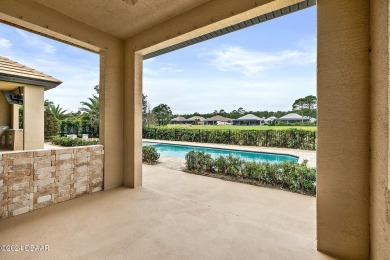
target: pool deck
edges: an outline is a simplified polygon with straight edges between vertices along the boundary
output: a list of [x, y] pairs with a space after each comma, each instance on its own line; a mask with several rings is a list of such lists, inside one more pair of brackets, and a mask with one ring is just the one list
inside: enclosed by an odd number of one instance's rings
[[300, 259], [304, 260], [321, 259], [333, 259], [316, 251], [316, 198], [273, 189], [258, 187], [174, 171], [156, 166], [143, 165], [143, 187], [132, 189], [121, 187], [92, 194], [0, 221], [0, 245], [49, 245], [49, 252], [0, 252], [0, 259], [146, 259], [222, 259]]
[[[316, 166], [316, 151], [306, 150], [293, 149], [281, 148], [265, 147], [245, 146], [234, 145], [218, 144], [205, 143], [189, 142], [173, 141], [157, 140], [147, 139], [143, 139], [143, 141], [150, 142], [168, 144], [184, 145], [204, 147], [215, 148], [230, 149], [244, 151], [248, 151], [270, 153], [279, 154], [292, 155], [298, 157], [300, 164], [304, 160], [308, 160], [308, 166], [315, 168]], [[185, 164], [185, 160], [180, 158], [161, 156], [160, 161], [162, 166], [172, 169], [179, 170], [183, 169]]]

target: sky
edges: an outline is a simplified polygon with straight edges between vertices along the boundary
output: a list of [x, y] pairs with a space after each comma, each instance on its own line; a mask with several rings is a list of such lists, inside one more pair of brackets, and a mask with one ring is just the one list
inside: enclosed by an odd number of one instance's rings
[[54, 77], [64, 82], [56, 88], [51, 90], [45, 91], [45, 99], [48, 99], [68, 110], [75, 112], [81, 107], [80, 102], [85, 100], [95, 94], [93, 87], [99, 84], [99, 55], [88, 51], [44, 37], [0, 23], [0, 55], [17, 62]]
[[[229, 111], [242, 107], [248, 111], [252, 110], [285, 111], [291, 110], [294, 100], [309, 95], [316, 95], [316, 6], [278, 18], [160, 56], [145, 61], [143, 73], [143, 92], [147, 95], [151, 108], [162, 103], [169, 105], [174, 114], [207, 113], [222, 109]], [[63, 81], [57, 88], [45, 92], [45, 98], [71, 111], [77, 111], [81, 102], [94, 94], [93, 86], [99, 84], [99, 55], [47, 38], [0, 23], [0, 55], [26, 65]]]
[[229, 112], [242, 107], [247, 111], [279, 111], [291, 111], [293, 102], [297, 99], [309, 95], [316, 95], [316, 6], [256, 25], [182, 49], [144, 61], [143, 91], [147, 96], [152, 108], [161, 103], [165, 103], [170, 106], [174, 114], [206, 113], [222, 109]]

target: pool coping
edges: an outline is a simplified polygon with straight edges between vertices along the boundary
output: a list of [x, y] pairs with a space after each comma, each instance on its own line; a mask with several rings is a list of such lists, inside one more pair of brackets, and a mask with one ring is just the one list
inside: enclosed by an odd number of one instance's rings
[[267, 147], [247, 146], [231, 145], [223, 144], [202, 143], [194, 142], [170, 141], [165, 140], [143, 139], [143, 141], [157, 143], [178, 145], [193, 146], [209, 148], [224, 149], [234, 150], [238, 151], [257, 152], [272, 154], [277, 154], [291, 156], [298, 158], [298, 163], [302, 163], [304, 160], [308, 160], [308, 166], [311, 167], [316, 168], [316, 151], [295, 149], [281, 148]]

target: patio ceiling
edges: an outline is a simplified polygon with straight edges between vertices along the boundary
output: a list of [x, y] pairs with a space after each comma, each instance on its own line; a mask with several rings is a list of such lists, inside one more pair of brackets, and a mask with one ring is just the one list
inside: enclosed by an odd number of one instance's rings
[[125, 39], [153, 26], [169, 19], [177, 15], [209, 1], [210, 0], [140, 0], [136, 1], [124, 0], [92, 0], [74, 1], [52, 0], [32, 0], [64, 14], [116, 37], [121, 39]]

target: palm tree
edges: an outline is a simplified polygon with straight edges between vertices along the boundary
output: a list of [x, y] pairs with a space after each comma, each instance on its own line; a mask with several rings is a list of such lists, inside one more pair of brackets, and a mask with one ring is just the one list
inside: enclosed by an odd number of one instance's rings
[[44, 109], [46, 109], [52, 106], [54, 106], [54, 105], [53, 101], [50, 101], [49, 99], [45, 99], [47, 100], [44, 100]]
[[79, 109], [82, 112], [87, 114], [91, 122], [91, 125], [95, 126], [99, 125], [99, 97], [95, 95], [94, 94], [92, 98], [88, 98], [88, 101], [86, 102], [81, 102], [81, 104], [83, 107]]
[[67, 110], [65, 110], [61, 107], [59, 106], [61, 105], [54, 106], [54, 104], [52, 104], [48, 106], [49, 109], [54, 115], [58, 120], [63, 120], [67, 118], [68, 117]]

